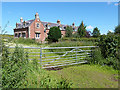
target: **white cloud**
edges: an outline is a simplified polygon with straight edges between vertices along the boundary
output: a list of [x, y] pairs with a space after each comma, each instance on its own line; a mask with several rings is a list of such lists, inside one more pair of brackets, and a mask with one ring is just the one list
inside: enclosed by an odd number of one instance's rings
[[120, 5], [120, 3], [116, 3], [113, 5], [117, 6]]
[[90, 25], [86, 27], [86, 29], [93, 30], [94, 27]]
[[113, 30], [108, 30], [108, 32], [113, 32]]

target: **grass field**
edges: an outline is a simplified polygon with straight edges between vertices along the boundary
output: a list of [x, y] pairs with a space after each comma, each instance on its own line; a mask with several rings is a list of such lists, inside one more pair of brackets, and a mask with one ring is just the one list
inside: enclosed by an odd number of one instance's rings
[[59, 80], [61, 77], [61, 76], [65, 78], [69, 81], [73, 83], [72, 86], [72, 88], [118, 88], [118, 71], [111, 69], [113, 68], [107, 67], [103, 67], [96, 65], [91, 65], [83, 64], [85, 65], [72, 66], [64, 68], [60, 70], [54, 71], [53, 70], [47, 71], [49, 75], [50, 74], [53, 77]]
[[[118, 86], [118, 71], [106, 66], [93, 65], [85, 64], [81, 64], [77, 65], [64, 67], [60, 67], [60, 70], [49, 70], [43, 69], [42, 72], [35, 70], [29, 72], [27, 78], [28, 83], [27, 88], [39, 88], [40, 86], [40, 81], [42, 80], [42, 76], [44, 79], [45, 75], [49, 75], [50, 77], [53, 81], [51, 84], [52, 85], [54, 85], [56, 82], [61, 80], [61, 78], [65, 78], [66, 79], [70, 82], [72, 83], [72, 88], [117, 88]], [[18, 43], [20, 44], [24, 47], [25, 45], [29, 47], [34, 45], [38, 47], [42, 46], [45, 47], [58, 47], [63, 46], [61, 47], [74, 46], [79, 46], [94, 45], [94, 43], [90, 42], [76, 42], [76, 43], [73, 41], [64, 41], [66, 42], [61, 42], [50, 44], [43, 44], [39, 45], [35, 44], [31, 44], [30, 45]], [[28, 56], [33, 55], [38, 55], [38, 57], [30, 57], [28, 58], [35, 59], [40, 59], [40, 53], [40, 49], [33, 50], [27, 49], [29, 50], [24, 50], [28, 52], [29, 52]], [[60, 55], [58, 54], [48, 54], [48, 56], [55, 55]], [[39, 53], [36, 54], [31, 52], [39, 52]], [[16, 45], [14, 44], [16, 43], [12, 42], [14, 45], [12, 46]], [[54, 82], [54, 79], [58, 81]], [[43, 53], [45, 52], [47, 51], [43, 51]], [[13, 49], [10, 50], [13, 51]], [[37, 61], [40, 62], [40, 60]], [[53, 58], [48, 58], [51, 59]], [[31, 43], [31, 41], [29, 42]], [[49, 83], [48, 81], [47, 83]]]

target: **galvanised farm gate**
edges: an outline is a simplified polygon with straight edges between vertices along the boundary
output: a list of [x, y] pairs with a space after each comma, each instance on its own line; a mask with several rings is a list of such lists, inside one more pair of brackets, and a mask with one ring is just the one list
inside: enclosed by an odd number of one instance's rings
[[[91, 51], [95, 49], [94, 48], [98, 47], [96, 46], [82, 46], [78, 47], [43, 47], [45, 48], [39, 47], [24, 47], [24, 51], [28, 52], [29, 60], [35, 60], [35, 58], [42, 67], [43, 68], [48, 68], [57, 67], [69, 65], [73, 65], [83, 63], [87, 63], [88, 59], [88, 57], [92, 56], [91, 55]], [[16, 48], [14, 47], [9, 47], [12, 48]]]

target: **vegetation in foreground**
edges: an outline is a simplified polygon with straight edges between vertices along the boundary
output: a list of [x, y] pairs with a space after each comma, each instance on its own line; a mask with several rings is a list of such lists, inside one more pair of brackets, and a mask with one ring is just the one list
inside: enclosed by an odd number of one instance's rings
[[94, 64], [90, 65], [84, 64], [83, 65], [73, 66], [67, 67], [60, 70], [55, 71], [51, 70], [52, 71], [47, 71], [50, 75], [57, 79], [60, 79], [60, 75], [61, 76], [72, 82], [72, 83], [71, 87], [74, 88], [118, 88], [118, 71], [113, 69], [114, 68], [111, 68], [107, 66], [93, 65]]

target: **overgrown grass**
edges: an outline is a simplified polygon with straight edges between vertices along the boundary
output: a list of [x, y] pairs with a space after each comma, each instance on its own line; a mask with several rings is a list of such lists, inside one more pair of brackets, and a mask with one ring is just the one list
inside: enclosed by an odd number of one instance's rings
[[60, 41], [62, 42], [58, 42], [49, 44], [50, 47], [69, 47], [82, 46], [88, 46], [95, 45], [95, 43], [91, 41], [86, 41], [88, 42], [84, 41]]
[[73, 83], [71, 87], [74, 88], [118, 88], [118, 71], [113, 69], [114, 68], [112, 68], [105, 66], [102, 67], [98, 65], [84, 65], [86, 64], [82, 65], [74, 66], [67, 67], [57, 71], [48, 71], [49, 74], [55, 78], [60, 79], [59, 75], [60, 76], [61, 76], [69, 80]]
[[58, 40], [61, 41], [90, 41], [94, 42], [98, 41], [98, 38], [91, 37], [89, 38], [83, 37], [79, 38], [69, 37], [64, 37]]
[[16, 38], [15, 40], [14, 38], [14, 43], [22, 44], [29, 45], [42, 45], [40, 43], [32, 39], [26, 38], [27, 39], [21, 38]]

